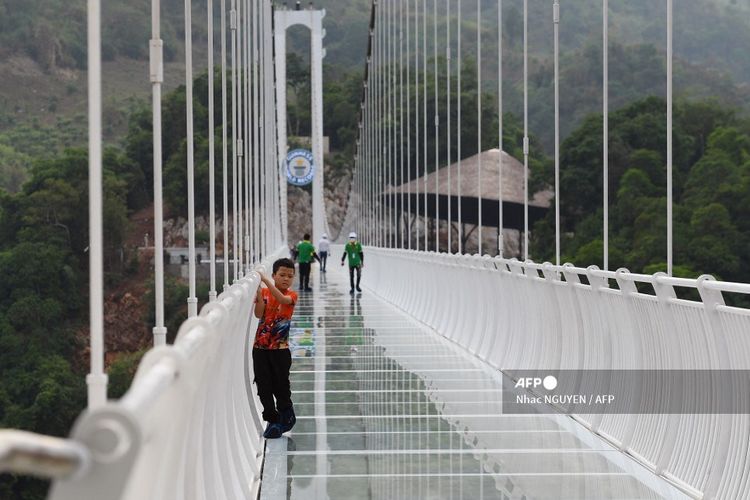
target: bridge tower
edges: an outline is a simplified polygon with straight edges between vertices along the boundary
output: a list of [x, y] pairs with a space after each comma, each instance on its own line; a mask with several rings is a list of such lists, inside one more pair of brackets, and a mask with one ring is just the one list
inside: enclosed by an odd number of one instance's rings
[[[287, 131], [286, 45], [286, 32], [289, 27], [299, 24], [308, 27], [311, 33], [311, 89], [312, 145], [313, 160], [316, 171], [313, 181], [312, 198], [312, 216], [313, 222], [312, 235], [313, 241], [318, 241], [324, 232], [328, 232], [324, 201], [323, 113], [322, 60], [326, 56], [322, 43], [326, 31], [322, 28], [322, 20], [326, 14], [325, 10], [287, 10], [277, 9], [274, 13], [274, 26], [277, 116], [277, 146], [282, 178], [286, 179]], [[287, 221], [287, 182], [282, 182], [281, 190], [282, 216], [282, 225], [286, 235]]]

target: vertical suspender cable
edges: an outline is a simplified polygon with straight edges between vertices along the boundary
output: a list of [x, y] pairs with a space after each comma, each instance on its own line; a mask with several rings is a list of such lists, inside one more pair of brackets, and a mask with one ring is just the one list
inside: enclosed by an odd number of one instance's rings
[[194, 150], [193, 127], [193, 91], [192, 58], [191, 0], [185, 0], [185, 30], [186, 92], [187, 160], [188, 216], [189, 278], [188, 317], [197, 316], [197, 307], [195, 267], [195, 227], [194, 204]]
[[407, 191], [406, 195], [407, 205], [406, 215], [407, 227], [406, 233], [408, 238], [407, 245], [407, 249], [411, 249], [412, 243], [411, 190], [411, 180], [412, 176], [411, 167], [411, 87], [410, 83], [411, 71], [410, 32], [409, 15], [410, 0], [406, 0], [406, 51], [407, 58], [406, 77], [407, 90], [406, 95], [407, 104], [406, 108], [407, 126], [407, 132], [406, 136], [407, 142], [407, 175], [406, 179], [407, 185]]
[[462, 21], [462, 7], [461, 0], [457, 1], [457, 56], [458, 60], [456, 69], [457, 77], [457, 126], [456, 133], [457, 137], [456, 141], [457, 145], [457, 169], [458, 185], [457, 189], [458, 207], [458, 254], [464, 253], [463, 242], [463, 224], [462, 201], [462, 142], [461, 138], [462, 124], [462, 74], [461, 76], [462, 62], [461, 27]]
[[378, 206], [379, 246], [386, 247], [385, 233], [386, 229], [385, 220], [385, 203], [383, 198], [384, 192], [385, 146], [384, 139], [385, 135], [384, 104], [384, 83], [385, 71], [383, 63], [385, 34], [384, 30], [385, 16], [385, 7], [383, 4], [379, 13], [380, 23], [377, 31], [378, 63], [378, 72], [376, 96], [377, 105], [376, 110], [376, 122], [377, 124], [376, 147]]
[[155, 346], [166, 344], [166, 336], [167, 330], [164, 323], [164, 282], [163, 217], [162, 174], [162, 125], [161, 102], [161, 87], [163, 80], [163, 43], [160, 37], [160, 0], [152, 0], [152, 38], [150, 42], [150, 79], [152, 86], [153, 158], [154, 216], [154, 282], [155, 304], [155, 325], [153, 329], [154, 341]]
[[398, 246], [401, 248], [405, 248], [404, 237], [403, 219], [404, 209], [404, 190], [403, 186], [404, 180], [404, 161], [403, 118], [403, 0], [399, 0], [398, 27], [399, 34], [398, 37], [398, 75], [399, 103], [398, 107], [399, 127], [398, 145], [399, 147], [399, 171], [400, 177], [397, 182], [399, 187], [399, 197], [397, 215], [398, 217], [396, 226], [399, 230], [398, 235], [401, 241]]
[[420, 226], [419, 222], [420, 212], [420, 194], [419, 185], [420, 148], [420, 113], [419, 107], [420, 99], [419, 50], [419, 23], [418, 0], [414, 0], [414, 34], [415, 40], [414, 47], [415, 69], [415, 146], [415, 218], [414, 217], [416, 231], [415, 236], [415, 249], [420, 251]]
[[259, 180], [258, 199], [259, 209], [258, 248], [259, 254], [265, 255], [265, 239], [264, 230], [266, 217], [265, 208], [265, 170], [264, 166], [267, 152], [266, 148], [265, 123], [266, 104], [265, 93], [265, 54], [264, 21], [265, 0], [259, 0], [257, 17], [259, 30], [258, 37], [258, 97], [259, 101], [258, 122], [257, 126], [258, 130], [258, 142], [259, 146], [258, 153], [258, 176]]
[[[452, 240], [452, 182], [451, 167], [452, 161], [451, 144], [451, 57], [450, 4], [451, 0], [446, 0], [446, 118], [447, 182], [447, 217], [446, 221], [447, 233], [447, 253], [453, 253]], [[460, 23], [461, 0], [458, 0], [457, 10]], [[459, 137], [458, 141], [460, 144], [460, 130], [457, 130]], [[459, 24], [458, 38], [460, 39], [460, 26]]]
[[554, 37], [554, 96], [555, 144], [554, 148], [555, 178], [555, 260], [556, 265], [560, 266], [560, 202], [559, 179], [560, 170], [559, 147], [560, 136], [559, 131], [559, 29], [560, 15], [559, 4], [559, 0], [554, 0], [553, 9]]
[[228, 207], [228, 170], [227, 117], [227, 105], [226, 72], [227, 59], [226, 54], [226, 0], [221, 0], [221, 70], [222, 92], [222, 149], [223, 199], [223, 275], [223, 288], [225, 292], [229, 286], [229, 227], [228, 220], [229, 216]]
[[384, 57], [385, 65], [385, 85], [384, 89], [385, 105], [385, 138], [386, 158], [385, 162], [386, 170], [386, 184], [389, 189], [389, 195], [387, 199], [387, 247], [393, 247], [392, 240], [393, 234], [392, 217], [394, 196], [390, 193], [390, 189], [393, 184], [391, 179], [392, 169], [392, 143], [391, 139], [392, 125], [391, 92], [392, 92], [391, 69], [393, 63], [391, 51], [392, 35], [391, 30], [392, 26], [391, 19], [391, 2], [394, 0], [384, 0], [386, 3], [386, 15], [384, 27], [386, 31], [384, 39], [385, 45]]
[[[396, 128], [395, 124], [396, 116], [396, 73], [395, 69], [396, 57], [396, 17], [395, 0], [390, 0], [389, 35], [389, 105], [389, 148], [391, 161], [389, 170], [390, 176], [390, 185], [395, 187], [396, 179], [396, 164], [397, 160], [396, 135]], [[397, 206], [398, 198], [395, 189], [391, 198], [390, 216], [391, 238], [391, 248], [397, 247]]]
[[375, 214], [375, 218], [377, 230], [377, 245], [383, 247], [382, 234], [382, 167], [382, 127], [381, 98], [380, 98], [382, 83], [381, 53], [382, 5], [379, 0], [377, 4], [375, 31], [375, 58], [374, 71], [378, 73], [374, 77], [374, 86], [373, 95], [374, 97], [372, 115], [373, 128], [374, 176]]
[[[266, 93], [267, 111], [265, 114], [266, 119], [267, 157], [265, 164], [267, 178], [266, 189], [268, 200], [268, 220], [273, 220], [274, 193], [272, 190], [276, 169], [273, 143], [275, 135], [275, 129], [273, 121], [275, 116], [274, 107], [273, 72], [273, 60], [271, 30], [272, 21], [271, 20], [271, 3], [270, 1], [265, 4], [266, 14], [266, 26], [264, 31], [266, 39], [266, 46], [265, 46], [267, 66], [266, 67]], [[267, 239], [267, 246], [266, 255], [274, 250], [271, 230], [274, 224], [264, 224], [265, 231]]]
[[[396, 186], [396, 158], [398, 154], [396, 147], [396, 40], [396, 0], [390, 0], [391, 9], [391, 13], [389, 21], [390, 33], [389, 39], [391, 43], [388, 45], [389, 49], [388, 68], [390, 77], [388, 80], [389, 102], [388, 122], [391, 126], [389, 135], [391, 158], [391, 165], [389, 169], [391, 180], [391, 186]], [[398, 243], [397, 213], [398, 199], [395, 189], [391, 198], [391, 248], [395, 248]]]
[[243, 76], [242, 72], [243, 68], [243, 25], [244, 21], [247, 16], [243, 6], [244, 0], [237, 0], [237, 27], [236, 31], [237, 63], [237, 104], [236, 108], [237, 118], [237, 148], [236, 152], [237, 158], [237, 178], [235, 183], [237, 187], [238, 252], [237, 257], [239, 261], [238, 277], [242, 278], [244, 274], [243, 229], [243, 184], [244, 179], [243, 126]]
[[404, 218], [405, 208], [404, 189], [405, 178], [404, 173], [404, 128], [403, 119], [404, 115], [403, 100], [403, 66], [404, 54], [403, 50], [404, 32], [404, 19], [403, 0], [399, 0], [399, 76], [399, 130], [400, 134], [399, 138], [400, 154], [400, 177], [399, 181], [400, 189], [400, 206], [398, 211], [399, 219], [403, 227], [400, 233], [401, 240], [400, 247], [405, 249], [405, 231], [408, 226], [408, 212], [406, 221]]
[[252, 32], [253, 42], [252, 62], [253, 72], [252, 92], [253, 96], [253, 125], [252, 129], [253, 141], [253, 188], [252, 192], [253, 198], [253, 257], [255, 262], [258, 262], [259, 248], [259, 227], [260, 223], [259, 206], [259, 159], [260, 155], [259, 132], [259, 126], [260, 122], [259, 113], [259, 83], [258, 76], [259, 36], [258, 23], [259, 11], [258, 0], [253, 0]]
[[93, 410], [106, 404], [107, 376], [104, 372], [104, 330], [103, 307], [103, 229], [102, 154], [101, 79], [101, 8], [99, 0], [88, 0], [87, 12], [88, 76], [89, 124], [88, 143], [89, 165], [89, 259], [90, 275], [89, 279], [90, 295], [89, 301], [90, 313], [90, 372], [86, 378], [88, 397], [88, 409]]
[[[250, 271], [250, 258], [251, 254], [249, 233], [250, 235], [250, 197], [249, 193], [250, 185], [250, 168], [251, 154], [255, 153], [251, 148], [250, 132], [251, 122], [250, 117], [249, 64], [250, 58], [249, 54], [250, 42], [250, 21], [252, 14], [250, 10], [250, 4], [249, 0], [243, 0], [245, 5], [245, 12], [246, 14], [244, 19], [245, 27], [243, 31], [243, 54], [244, 62], [243, 66], [244, 74], [244, 113], [245, 121], [243, 145], [244, 147], [244, 191], [245, 195], [244, 200], [245, 213], [244, 236], [244, 241], [246, 273]], [[276, 223], [272, 225], [276, 228]]]
[[482, 109], [481, 111], [482, 101], [481, 60], [481, 0], [477, 0], [477, 111], [478, 121], [477, 125], [478, 145], [478, 168], [477, 184], [478, 206], [478, 253], [482, 256], [482, 241], [483, 237], [482, 228], [483, 224], [482, 211], [482, 195], [481, 191], [482, 187]]
[[215, 221], [215, 160], [214, 143], [215, 139], [214, 120], [214, 59], [213, 24], [213, 0], [207, 0], [208, 23], [208, 115], [209, 137], [209, 207], [210, 275], [209, 301], [214, 301], [217, 295], [216, 288], [216, 244]]
[[667, 248], [667, 273], [671, 276], [673, 272], [673, 217], [672, 213], [673, 207], [673, 181], [672, 177], [673, 161], [673, 108], [673, 0], [667, 0], [667, 113]]
[[423, 56], [422, 60], [423, 68], [422, 74], [423, 88], [423, 125], [424, 129], [423, 142], [423, 190], [424, 202], [423, 206], [424, 240], [424, 251], [428, 251], [428, 210], [427, 181], [428, 143], [427, 136], [428, 132], [427, 113], [427, 34], [428, 27], [427, 18], [427, 0], [422, 0], [423, 4], [423, 48], [422, 52]]
[[437, 0], [433, 0], [434, 5], [433, 14], [434, 34], [433, 41], [434, 63], [434, 76], [435, 112], [434, 120], [435, 136], [435, 194], [435, 251], [440, 252], [439, 239], [439, 100], [438, 83], [439, 79], [438, 74], [437, 43]]
[[529, 149], [528, 132], [528, 0], [524, 0], [523, 31], [523, 84], [524, 106], [524, 129], [523, 144], [524, 166], [524, 239], [523, 243], [524, 253], [524, 261], [528, 260], [528, 162]]
[[503, 224], [503, 158], [504, 154], [503, 149], [503, 106], [502, 83], [503, 79], [502, 68], [502, 52], [503, 48], [502, 39], [503, 34], [502, 23], [502, 0], [498, 0], [498, 119], [499, 123], [498, 140], [499, 155], [498, 166], [498, 218], [497, 255], [502, 258], [504, 251]]
[[608, 261], [608, 209], [609, 201], [608, 178], [608, 152], [609, 140], [608, 117], [608, 0], [603, 0], [603, 258], [604, 270], [609, 270]]
[[237, 53], [237, 42], [236, 38], [237, 22], [236, 0], [232, 0], [231, 5], [230, 17], [231, 39], [232, 77], [232, 192], [233, 244], [233, 250], [232, 254], [233, 264], [234, 280], [238, 280], [237, 244], [238, 231], [237, 222]]

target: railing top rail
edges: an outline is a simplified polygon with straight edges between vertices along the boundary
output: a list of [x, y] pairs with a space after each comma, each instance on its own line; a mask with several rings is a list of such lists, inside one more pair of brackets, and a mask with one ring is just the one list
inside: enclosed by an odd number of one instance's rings
[[[651, 275], [639, 273], [633, 273], [624, 268], [613, 271], [603, 270], [594, 265], [587, 268], [578, 267], [570, 263], [566, 263], [558, 266], [549, 262], [539, 263], [531, 260], [523, 261], [513, 258], [503, 258], [495, 256], [472, 254], [461, 254], [439, 253], [432, 251], [409, 250], [377, 248], [383, 250], [409, 253], [413, 256], [421, 255], [432, 260], [438, 259], [449, 259], [451, 264], [479, 262], [485, 265], [489, 258], [494, 263], [496, 269], [505, 268], [521, 268], [526, 276], [533, 277], [542, 277], [536, 271], [556, 273], [564, 275], [572, 273], [581, 276], [601, 278], [609, 280], [622, 280], [659, 286], [665, 286], [697, 289], [750, 295], [750, 283], [744, 283], [716, 280], [710, 275], [704, 275], [697, 278], [684, 278], [669, 276], [665, 273], [658, 272]], [[534, 271], [527, 274], [527, 270]]]

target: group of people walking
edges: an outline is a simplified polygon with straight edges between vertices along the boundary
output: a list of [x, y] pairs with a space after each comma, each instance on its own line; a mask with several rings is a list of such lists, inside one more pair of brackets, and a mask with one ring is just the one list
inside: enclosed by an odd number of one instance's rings
[[[331, 244], [325, 232], [318, 243], [318, 253], [311, 241], [310, 235], [306, 233], [303, 238], [292, 250], [292, 257], [298, 262], [299, 272], [300, 291], [313, 291], [309, 284], [311, 267], [314, 260], [318, 261], [322, 273], [327, 273], [327, 262]], [[341, 261], [343, 267], [348, 259], [350, 278], [350, 293], [362, 292], [360, 286], [362, 270], [364, 266], [364, 255], [361, 243], [357, 239], [356, 232], [350, 232], [349, 240], [345, 246]]]

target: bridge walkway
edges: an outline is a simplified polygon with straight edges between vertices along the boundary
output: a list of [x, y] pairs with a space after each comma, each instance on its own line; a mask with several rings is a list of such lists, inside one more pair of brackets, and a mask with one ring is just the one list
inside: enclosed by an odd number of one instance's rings
[[314, 292], [300, 293], [291, 336], [293, 359], [291, 381], [298, 422], [293, 431], [281, 439], [268, 441], [261, 487], [261, 500], [295, 499], [563, 499], [631, 499], [686, 498], [683, 494], [566, 416], [502, 414], [501, 374], [478, 361], [455, 345], [367, 291], [367, 269], [363, 270], [363, 294], [349, 295], [348, 273], [332, 263], [325, 275], [313, 269]]

